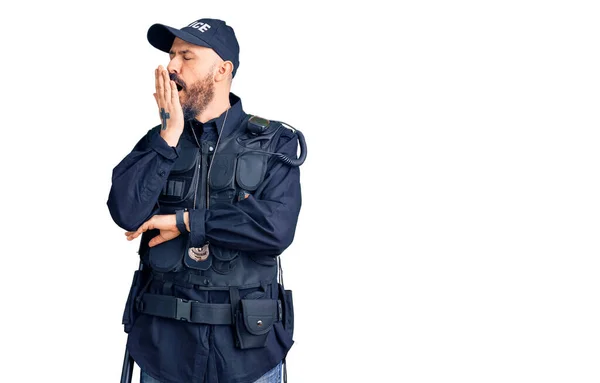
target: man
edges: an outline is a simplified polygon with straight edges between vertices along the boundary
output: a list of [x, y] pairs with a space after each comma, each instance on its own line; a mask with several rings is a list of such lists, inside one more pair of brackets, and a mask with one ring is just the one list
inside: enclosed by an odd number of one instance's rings
[[[112, 184], [107, 203], [113, 220], [124, 229], [128, 241], [141, 236], [139, 254], [143, 265], [135, 274], [123, 320], [128, 337], [127, 350], [140, 367], [142, 383], [217, 382], [221, 383], [280, 382], [282, 362], [292, 345], [293, 315], [291, 291], [283, 289], [280, 268], [278, 281], [278, 257], [292, 242], [301, 205], [299, 166], [304, 160], [306, 149], [301, 133], [282, 124], [245, 113], [239, 97], [229, 91], [239, 65], [239, 47], [233, 29], [220, 19], [200, 19], [180, 29], [154, 23], [148, 31], [148, 40], [155, 48], [169, 53], [170, 60], [166, 69], [160, 66], [155, 70], [156, 99], [161, 124], [151, 129], [113, 170]], [[302, 149], [301, 158], [296, 160], [298, 138]]]

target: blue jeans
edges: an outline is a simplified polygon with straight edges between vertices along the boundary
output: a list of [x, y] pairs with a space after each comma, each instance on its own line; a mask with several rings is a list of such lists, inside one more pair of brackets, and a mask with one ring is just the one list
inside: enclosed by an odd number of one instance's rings
[[[269, 371], [262, 376], [257, 380], [253, 383], [281, 383], [281, 377], [282, 363], [280, 362], [279, 364]], [[141, 371], [141, 376], [140, 383], [162, 383], [147, 374], [143, 371]]]

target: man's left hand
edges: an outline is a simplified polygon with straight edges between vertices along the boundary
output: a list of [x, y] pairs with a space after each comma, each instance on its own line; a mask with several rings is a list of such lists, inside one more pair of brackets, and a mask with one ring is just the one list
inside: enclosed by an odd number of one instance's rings
[[159, 229], [160, 233], [149, 241], [149, 247], [152, 247], [177, 237], [180, 233], [176, 225], [176, 218], [175, 214], [170, 214], [166, 215], [155, 215], [153, 216], [135, 231], [131, 232], [129, 231], [125, 232], [128, 242], [136, 238], [144, 232], [153, 229]]

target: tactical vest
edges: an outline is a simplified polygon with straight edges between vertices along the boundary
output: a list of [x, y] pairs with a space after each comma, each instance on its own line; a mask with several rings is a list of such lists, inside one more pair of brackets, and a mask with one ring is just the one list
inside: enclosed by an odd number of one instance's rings
[[[278, 257], [231, 249], [208, 243], [208, 257], [200, 262], [190, 256], [190, 238], [188, 233], [183, 233], [173, 239], [152, 247], [147, 246], [148, 240], [158, 234], [156, 230], [144, 232], [139, 251], [143, 265], [135, 274], [123, 317], [126, 332], [131, 331], [139, 313], [192, 322], [216, 325], [231, 325], [235, 348], [244, 350], [266, 348], [265, 354], [255, 354], [255, 369], [271, 367], [272, 360], [283, 358], [285, 372], [285, 356], [292, 345], [294, 322], [292, 292], [284, 288], [281, 273], [277, 281]], [[273, 155], [284, 127], [281, 122], [247, 116], [239, 127], [227, 137], [221, 136], [215, 143], [204, 141], [199, 148], [192, 135], [182, 134], [180, 138], [180, 153], [173, 166], [158, 199], [161, 214], [172, 214], [179, 209], [217, 208], [226, 204], [235, 204], [254, 193], [264, 180], [269, 162], [275, 159]], [[229, 303], [212, 303], [189, 300], [175, 297], [173, 284], [181, 284], [194, 290], [210, 290], [229, 293]], [[297, 130], [301, 149], [305, 147], [301, 133]], [[286, 164], [304, 161], [283, 159]], [[257, 128], [255, 121], [267, 123]], [[227, 358], [235, 358], [231, 349]], [[157, 285], [151, 281], [161, 281]]]
[[[201, 148], [185, 134], [180, 137], [180, 153], [170, 173], [158, 199], [161, 214], [174, 214], [176, 209], [218, 208], [219, 204], [232, 204], [245, 198], [259, 187], [265, 177], [269, 155], [258, 151], [274, 152], [283, 128], [281, 122], [271, 121], [267, 130], [258, 134], [252, 132], [247, 129], [248, 121], [251, 116], [247, 116], [240, 127], [227, 137], [222, 137], [217, 142], [200, 142]], [[187, 273], [186, 278], [201, 282], [200, 284], [210, 290], [227, 290], [231, 285], [243, 289], [273, 283], [277, 274], [276, 259], [272, 256], [250, 253], [245, 253], [208, 243], [208, 257], [202, 261], [197, 261], [189, 255], [190, 247], [189, 235], [184, 233], [173, 239], [148, 249], [148, 264], [153, 270], [164, 273]]]

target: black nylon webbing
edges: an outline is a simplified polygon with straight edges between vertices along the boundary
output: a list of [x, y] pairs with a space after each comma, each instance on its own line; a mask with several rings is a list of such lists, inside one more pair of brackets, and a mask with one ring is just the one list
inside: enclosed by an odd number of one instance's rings
[[[190, 301], [172, 296], [146, 293], [141, 296], [138, 311], [145, 314], [186, 321], [193, 323], [200, 323], [218, 325], [229, 325], [233, 324], [232, 317], [235, 313], [235, 308], [239, 303], [239, 294], [236, 305], [227, 304], [205, 303], [194, 301]], [[279, 300], [277, 306], [278, 309], [277, 318], [279, 318], [281, 313], [279, 311], [281, 305]]]
[[164, 186], [161, 192], [162, 195], [177, 197], [181, 198], [182, 196], [183, 198], [183, 191], [185, 184], [183, 181], [175, 180], [168, 180], [166, 184]]
[[232, 324], [231, 317], [231, 304], [225, 304], [202, 303], [194, 301], [189, 301], [171, 296], [146, 293], [141, 298], [142, 304], [139, 311], [145, 314], [186, 321], [194, 323], [201, 323], [217, 325], [228, 325]]

